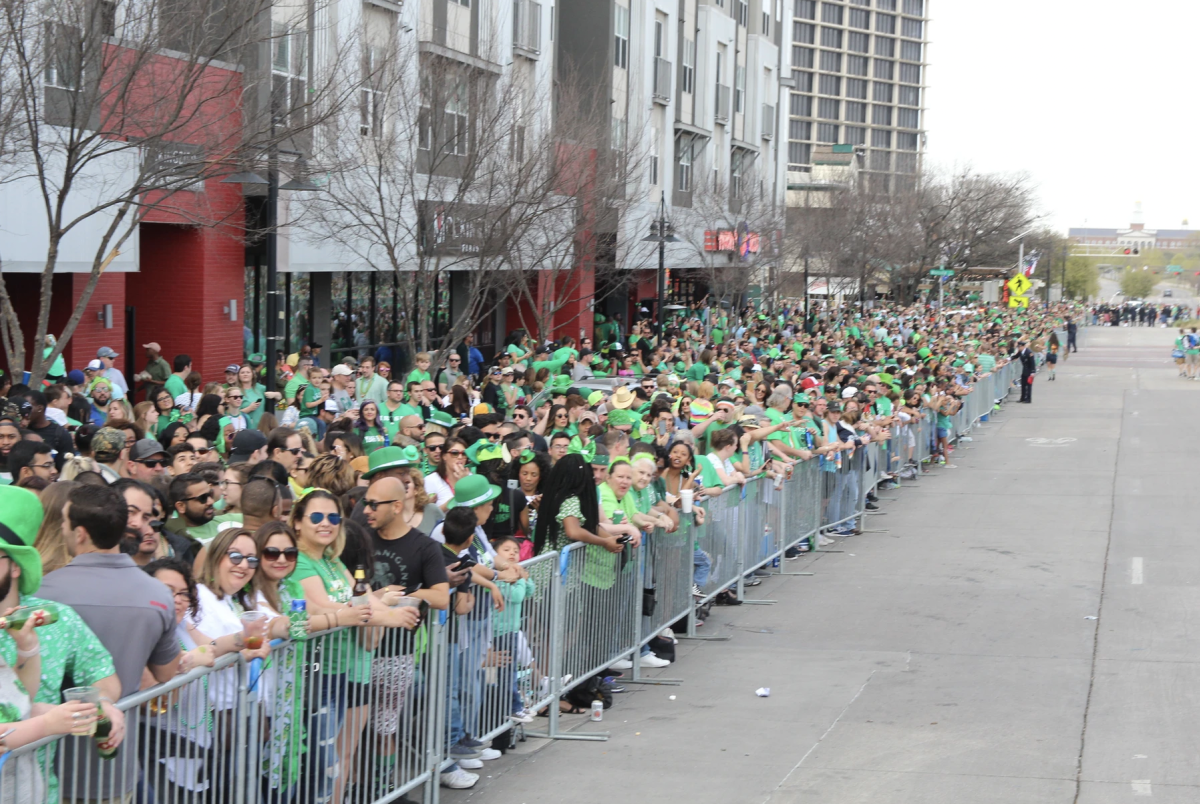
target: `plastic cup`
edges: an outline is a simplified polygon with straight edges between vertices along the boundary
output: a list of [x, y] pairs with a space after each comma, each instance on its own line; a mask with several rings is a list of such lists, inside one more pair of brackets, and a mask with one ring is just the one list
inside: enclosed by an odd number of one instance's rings
[[[100, 692], [96, 687], [91, 686], [69, 688], [63, 691], [63, 701], [68, 703], [77, 702], [83, 702], [90, 703], [98, 707], [100, 702]], [[91, 736], [95, 734], [96, 728], [96, 722], [94, 718], [90, 725], [75, 729], [71, 733], [78, 736]]]
[[266, 631], [269, 616], [264, 612], [256, 611], [250, 611], [242, 613], [239, 618], [242, 624], [246, 647], [251, 650], [256, 650], [262, 646]]
[[694, 489], [683, 489], [680, 491], [681, 503], [681, 511], [684, 513], [692, 513], [694, 494]]

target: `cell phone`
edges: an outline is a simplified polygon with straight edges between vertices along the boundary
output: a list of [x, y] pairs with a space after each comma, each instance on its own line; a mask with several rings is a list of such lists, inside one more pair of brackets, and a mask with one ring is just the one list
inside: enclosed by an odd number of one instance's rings
[[617, 537], [616, 542], [619, 544], [626, 544], [632, 541], [632, 537], [628, 535], [624, 535]]
[[457, 566], [457, 571], [468, 570], [476, 566], [478, 562], [468, 556], [460, 559]]

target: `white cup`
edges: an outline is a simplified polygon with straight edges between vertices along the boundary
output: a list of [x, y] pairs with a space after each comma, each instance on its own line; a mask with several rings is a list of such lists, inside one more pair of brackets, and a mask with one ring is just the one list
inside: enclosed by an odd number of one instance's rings
[[693, 504], [694, 490], [690, 489], [684, 489], [680, 491], [681, 503], [681, 509], [683, 513], [691, 513]]

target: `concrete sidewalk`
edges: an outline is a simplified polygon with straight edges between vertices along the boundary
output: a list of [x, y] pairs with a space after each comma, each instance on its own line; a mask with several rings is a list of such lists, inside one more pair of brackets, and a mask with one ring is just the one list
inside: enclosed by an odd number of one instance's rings
[[[608, 743], [529, 741], [500, 760], [488, 763], [472, 791], [441, 791], [447, 802], [610, 804], [623, 799], [703, 804], [819, 802], [908, 803], [1116, 802], [1150, 793], [1158, 801], [1200, 801], [1200, 765], [1196, 764], [1200, 631], [1190, 627], [1200, 611], [1200, 590], [1192, 577], [1200, 559], [1195, 482], [1200, 436], [1194, 422], [1200, 384], [1178, 380], [1170, 355], [1171, 330], [1094, 328], [1051, 383], [1039, 375], [1032, 406], [1010, 404], [955, 452], [950, 463], [889, 496], [865, 527], [888, 530], [839, 540], [833, 552], [787, 562], [788, 569], [813, 571], [814, 577], [773, 577], [749, 595], [778, 600], [774, 606], [718, 607], [702, 631], [730, 637], [728, 642], [681, 642], [678, 662], [659, 674], [684, 680], [683, 686], [630, 688], [597, 726], [612, 732]], [[754, 696], [765, 685], [771, 697]]]

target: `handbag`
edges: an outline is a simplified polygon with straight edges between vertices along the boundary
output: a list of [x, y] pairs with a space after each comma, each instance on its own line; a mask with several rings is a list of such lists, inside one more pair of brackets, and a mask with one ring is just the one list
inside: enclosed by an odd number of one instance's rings
[[656, 595], [654, 589], [643, 589], [642, 602], [642, 615], [648, 617], [653, 616], [656, 606]]
[[1179, 349], [1173, 349], [1171, 355], [1172, 359], [1181, 359], [1185, 357], [1185, 352]]

